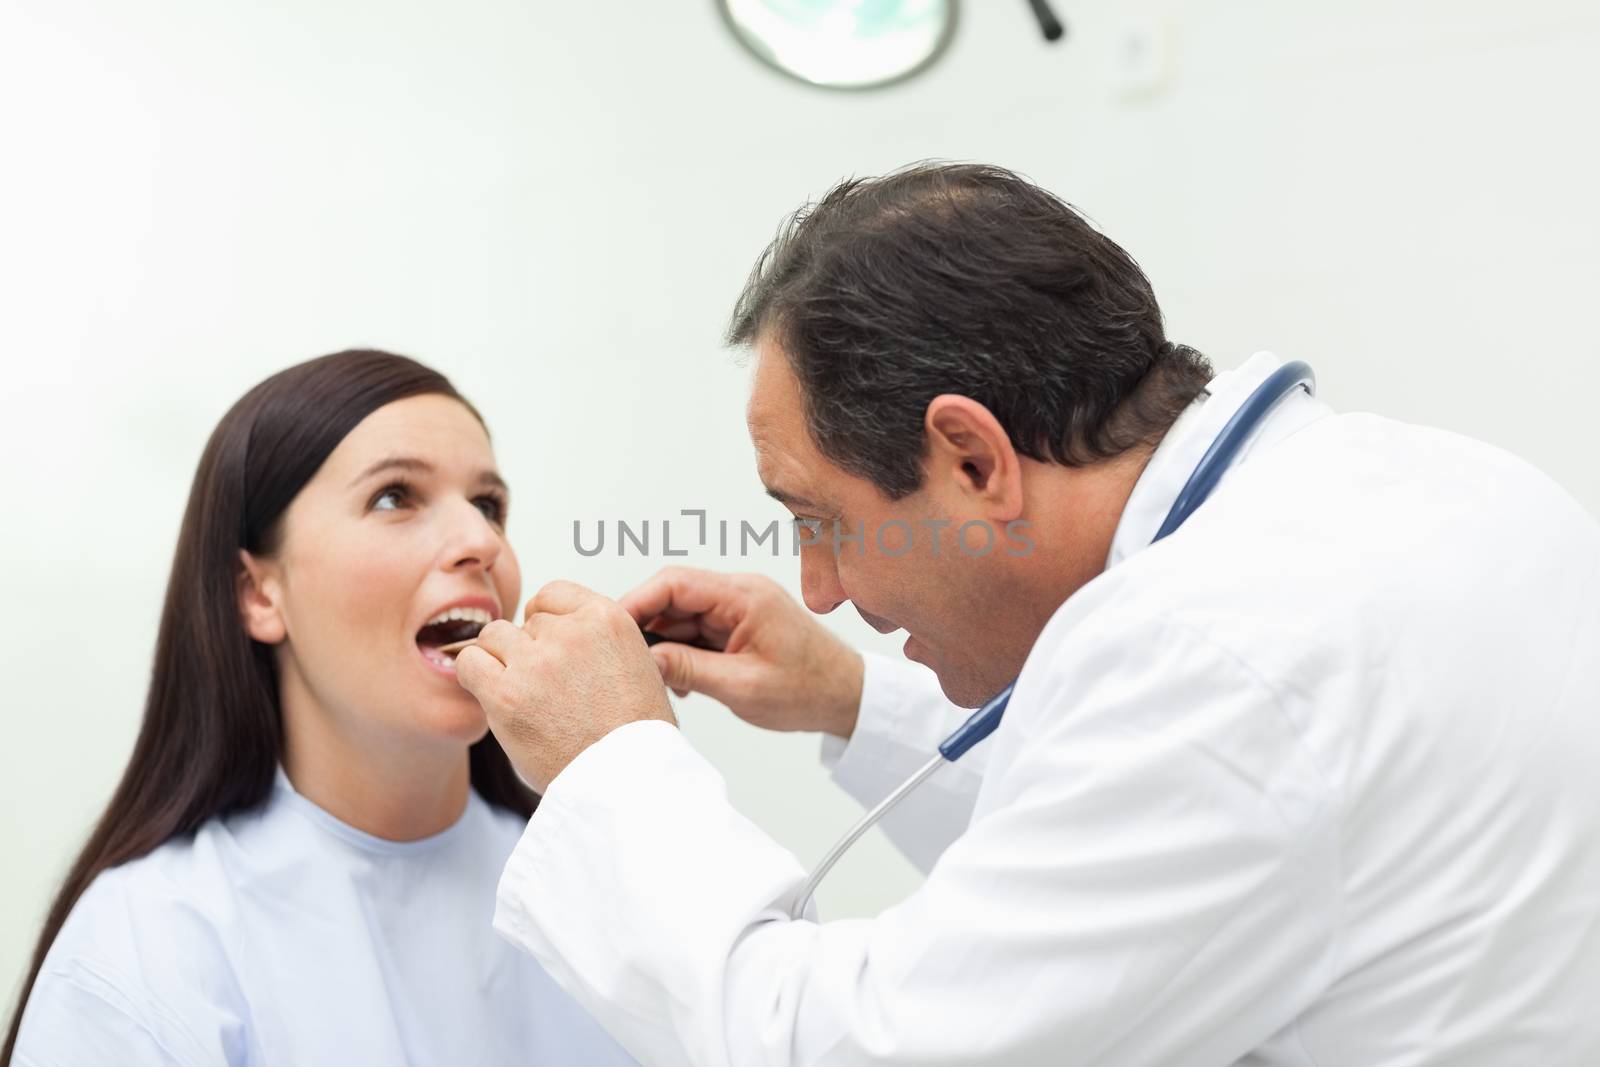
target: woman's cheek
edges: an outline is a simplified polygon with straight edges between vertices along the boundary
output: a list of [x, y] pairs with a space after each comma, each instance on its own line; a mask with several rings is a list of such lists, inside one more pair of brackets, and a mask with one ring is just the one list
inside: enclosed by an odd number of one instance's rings
[[500, 558], [500, 564], [495, 566], [496, 586], [504, 612], [508, 618], [515, 619], [521, 606], [520, 602], [522, 585], [519, 561], [508, 542]]
[[386, 629], [392, 629], [403, 624], [418, 606], [413, 604], [419, 585], [419, 574], [408, 574], [404, 565], [405, 555], [395, 551], [393, 546], [367, 538], [343, 546], [337, 554], [338, 566], [325, 569], [325, 588], [336, 603], [330, 604], [331, 614], [367, 628], [384, 621], [391, 623]]

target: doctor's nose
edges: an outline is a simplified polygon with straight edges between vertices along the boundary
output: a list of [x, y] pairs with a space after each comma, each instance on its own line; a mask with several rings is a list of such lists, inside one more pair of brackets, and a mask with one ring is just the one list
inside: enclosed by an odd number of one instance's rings
[[801, 548], [801, 591], [803, 601], [810, 610], [818, 614], [828, 614], [848, 599], [838, 575], [837, 558], [830, 544], [822, 543]]

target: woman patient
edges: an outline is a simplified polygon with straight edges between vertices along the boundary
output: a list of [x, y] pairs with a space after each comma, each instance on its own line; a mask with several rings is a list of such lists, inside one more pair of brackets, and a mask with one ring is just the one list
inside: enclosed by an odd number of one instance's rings
[[538, 799], [515, 775], [473, 698], [458, 686], [450, 657], [435, 650], [517, 610], [521, 573], [506, 538], [507, 496], [483, 421], [442, 376], [404, 357], [354, 350], [303, 363], [263, 381], [231, 408], [211, 435], [194, 480], [168, 585], [142, 725], [127, 770], [49, 914], [0, 1062], [23, 1067], [74, 1065], [630, 1064], [631, 1060], [533, 961], [493, 934], [491, 920], [499, 873]]

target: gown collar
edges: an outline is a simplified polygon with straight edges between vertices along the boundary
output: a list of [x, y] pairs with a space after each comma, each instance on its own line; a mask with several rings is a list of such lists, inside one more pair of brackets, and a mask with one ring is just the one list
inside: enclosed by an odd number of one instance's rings
[[474, 791], [469, 788], [468, 802], [460, 817], [447, 828], [426, 837], [408, 841], [397, 841], [377, 836], [346, 823], [297, 791], [280, 763], [275, 770], [274, 794], [276, 802], [298, 813], [327, 834], [365, 852], [399, 856], [431, 851], [466, 834], [472, 809], [479, 802]]

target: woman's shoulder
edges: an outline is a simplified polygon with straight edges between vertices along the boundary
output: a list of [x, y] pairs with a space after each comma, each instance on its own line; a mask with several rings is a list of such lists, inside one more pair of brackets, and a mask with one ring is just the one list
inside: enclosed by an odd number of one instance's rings
[[98, 946], [115, 945], [132, 952], [145, 944], [116, 934], [144, 927], [171, 943], [196, 952], [226, 933], [236, 922], [236, 901], [239, 882], [261, 849], [250, 839], [266, 815], [266, 804], [261, 809], [208, 819], [193, 833], [174, 836], [146, 854], [100, 872], [75, 905], [61, 934], [70, 940]]
[[106, 971], [119, 971], [153, 983], [162, 979], [189, 984], [199, 981], [214, 986], [221, 971], [226, 973], [234, 926], [234, 890], [218, 834], [222, 823], [214, 818], [191, 835], [171, 839], [144, 856], [100, 872], [73, 907], [47, 957], [47, 964], [86, 961]]
[[44, 1062], [53, 1062], [66, 1050], [115, 1053], [113, 1060], [136, 1064], [207, 1062], [236, 1062], [247, 1014], [231, 960], [231, 906], [226, 877], [208, 824], [193, 836], [171, 840], [144, 856], [100, 873], [76, 902], [48, 952], [27, 1003], [18, 1053], [33, 1047]]

